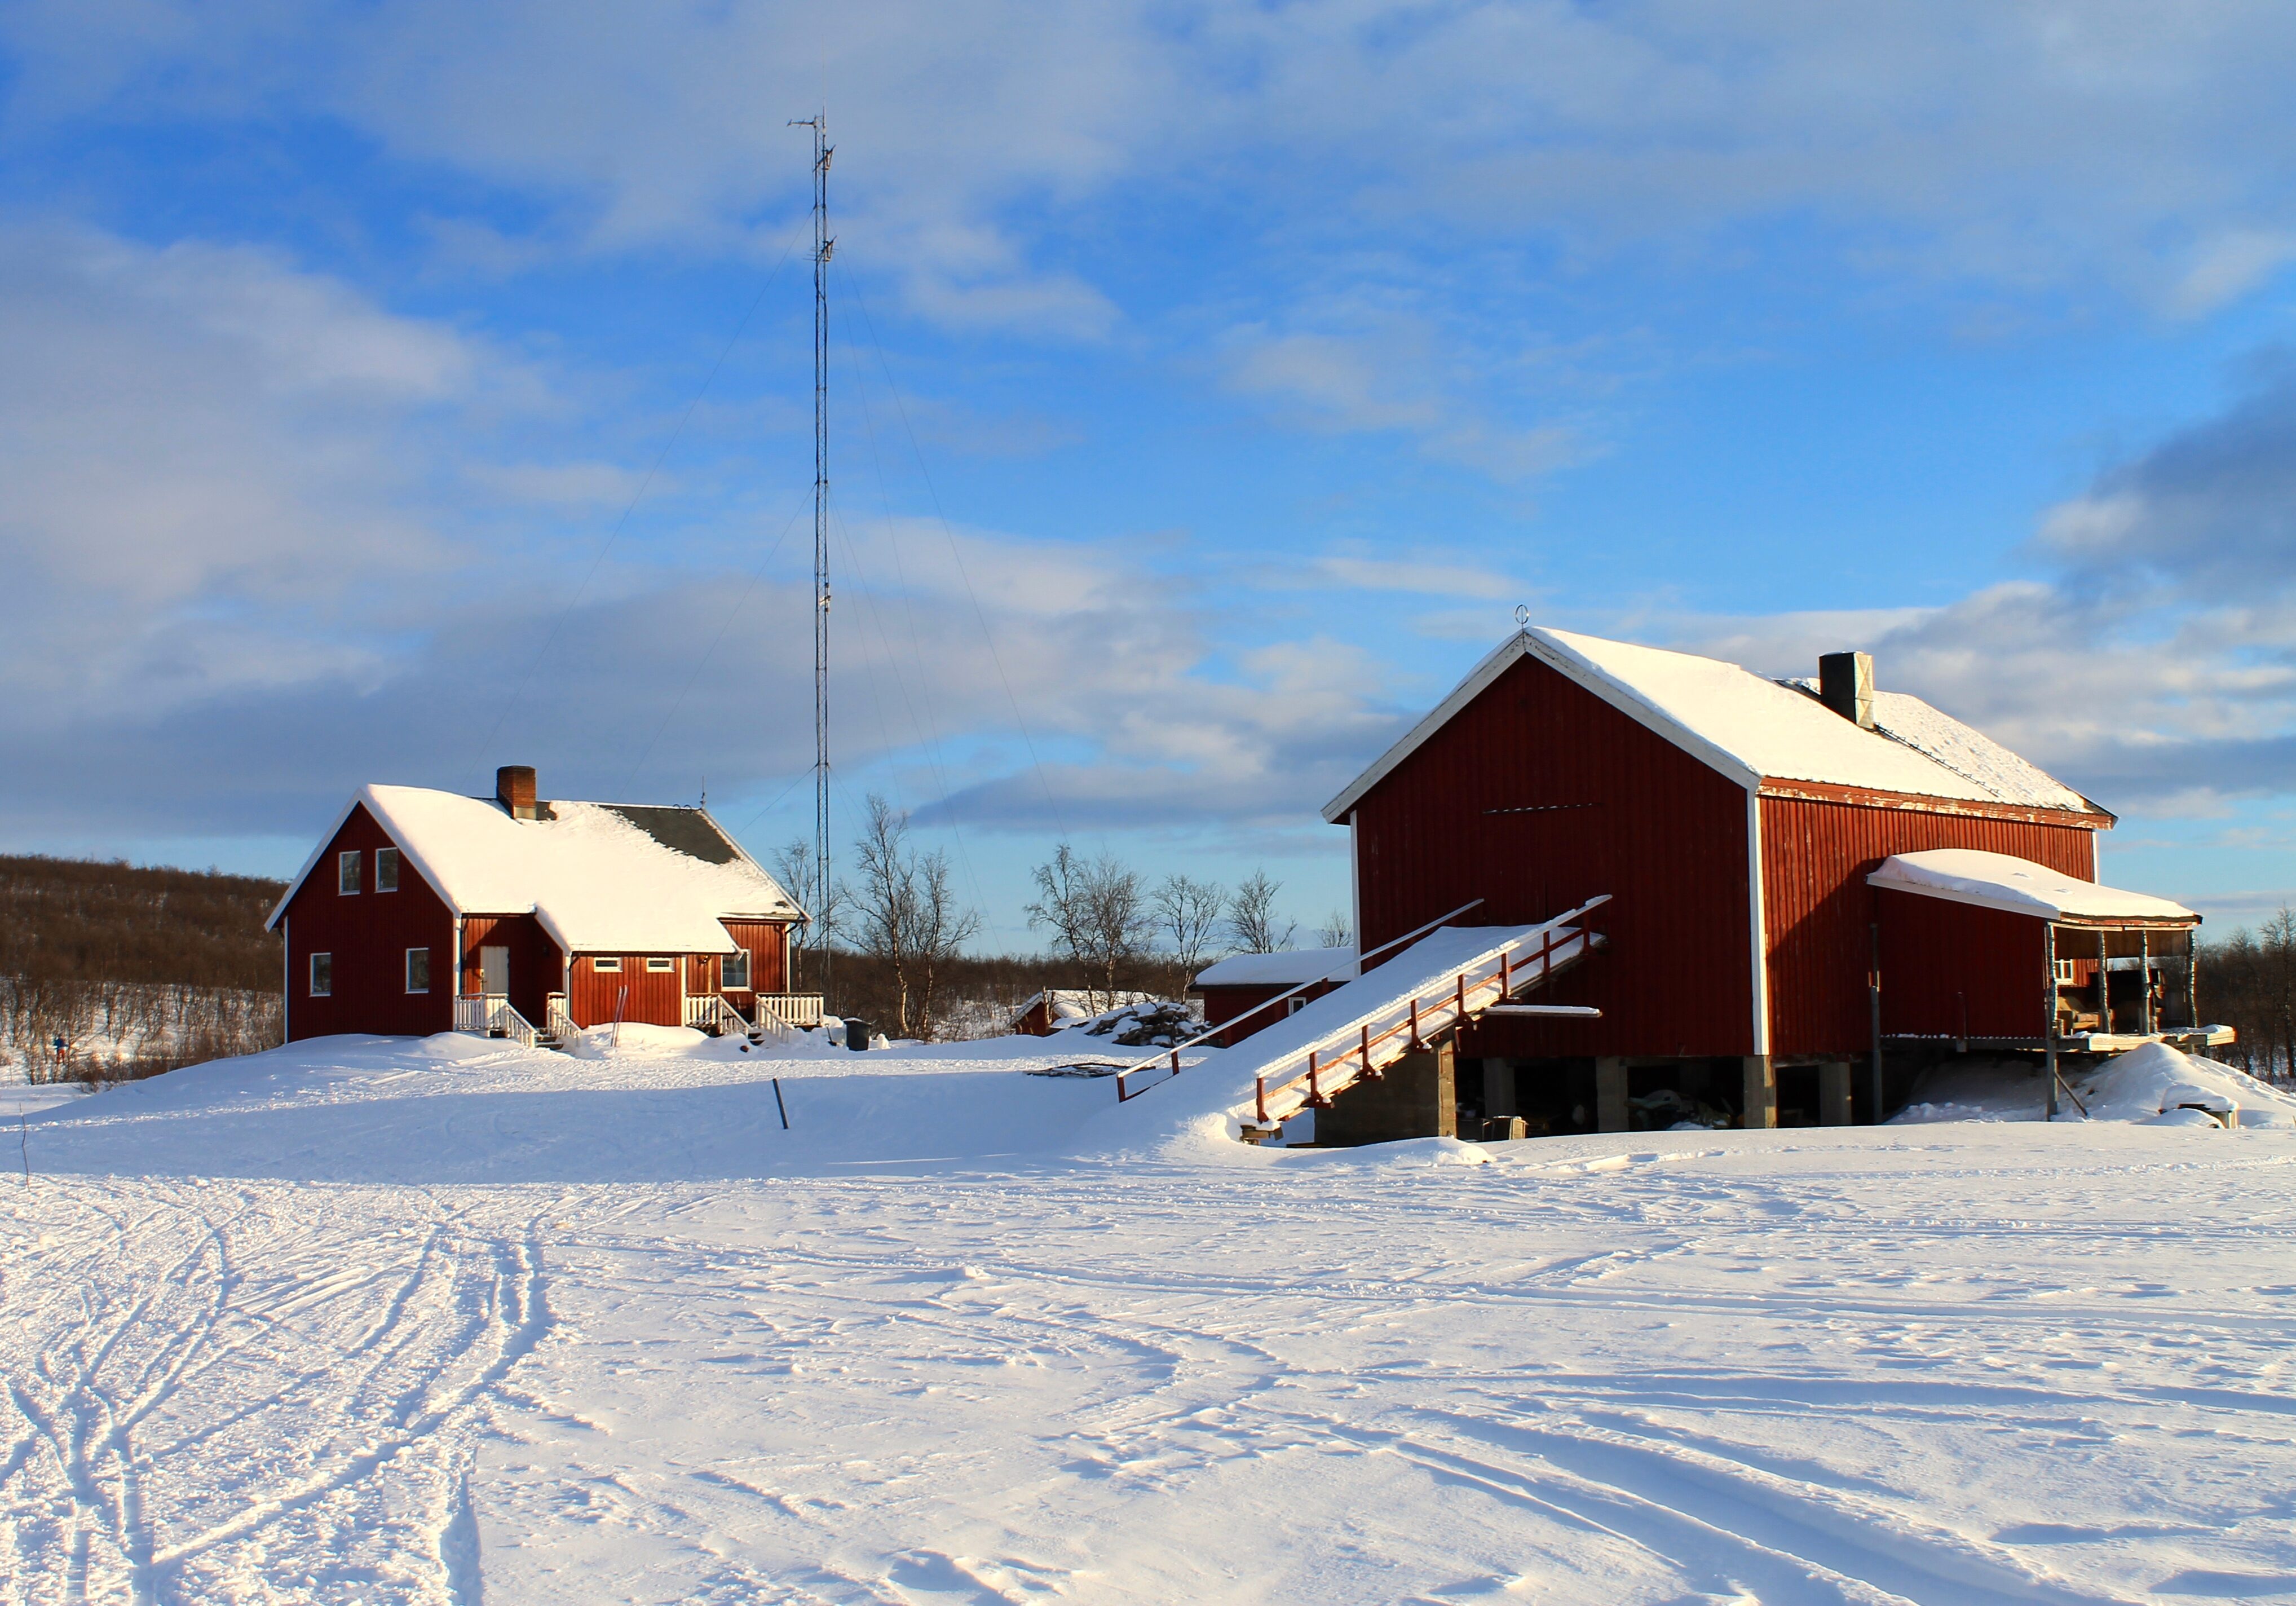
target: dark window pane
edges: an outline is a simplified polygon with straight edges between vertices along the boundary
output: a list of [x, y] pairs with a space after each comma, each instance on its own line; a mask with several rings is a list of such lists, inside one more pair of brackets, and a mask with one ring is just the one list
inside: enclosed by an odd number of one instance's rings
[[425, 948], [410, 948], [406, 953], [406, 990], [410, 993], [426, 993], [429, 989], [430, 950]]
[[357, 894], [361, 889], [361, 853], [357, 850], [348, 850], [339, 853], [339, 893], [345, 895]]
[[309, 958], [309, 990], [312, 996], [330, 996], [332, 990], [332, 955], [328, 953], [314, 953]]
[[398, 889], [399, 851], [394, 848], [377, 849], [375, 863], [375, 880], [377, 892], [394, 892]]

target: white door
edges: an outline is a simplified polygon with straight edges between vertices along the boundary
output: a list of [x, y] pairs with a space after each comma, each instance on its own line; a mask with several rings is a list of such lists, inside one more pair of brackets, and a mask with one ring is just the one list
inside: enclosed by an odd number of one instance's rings
[[487, 946], [481, 948], [481, 989], [483, 994], [493, 996], [505, 996], [509, 990], [509, 951], [507, 946]]

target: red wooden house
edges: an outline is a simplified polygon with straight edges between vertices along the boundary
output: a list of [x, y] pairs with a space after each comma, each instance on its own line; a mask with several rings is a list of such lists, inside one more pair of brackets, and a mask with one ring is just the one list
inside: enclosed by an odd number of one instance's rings
[[[1531, 627], [1507, 640], [1324, 811], [1351, 832], [1359, 937], [1366, 950], [1478, 898], [1473, 923], [1533, 922], [1603, 895], [1603, 951], [1555, 981], [1550, 1001], [1599, 1009], [1599, 1018], [1486, 1018], [1462, 1037], [1459, 1103], [1488, 1117], [1528, 1116], [1536, 1130], [1615, 1129], [1670, 1115], [1757, 1124], [1850, 1119], [1853, 1062], [1878, 1068], [1888, 1046], [2098, 1047], [2194, 1020], [2191, 937], [2199, 917], [2165, 901], [2096, 887], [2096, 835], [2113, 816], [1990, 739], [1910, 695], [1875, 691], [1865, 654], [1829, 656], [1816, 682], [1772, 680], [1714, 659]], [[1867, 1113], [1885, 1102], [1877, 1074], [1853, 1079]]]
[[268, 920], [285, 934], [287, 1036], [291, 1040], [337, 1033], [425, 1034], [460, 1029], [556, 1044], [578, 1028], [619, 1021], [741, 1031], [759, 1024], [761, 1009], [790, 1025], [817, 1022], [820, 999], [788, 993], [789, 929], [806, 914], [702, 808], [537, 800], [532, 768], [502, 768], [494, 799], [409, 787], [367, 785], [348, 803]]

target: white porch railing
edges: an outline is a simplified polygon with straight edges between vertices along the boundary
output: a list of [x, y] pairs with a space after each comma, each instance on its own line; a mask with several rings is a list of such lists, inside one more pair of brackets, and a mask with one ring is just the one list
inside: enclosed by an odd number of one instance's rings
[[683, 1006], [683, 1020], [685, 1026], [714, 1034], [747, 1036], [750, 1030], [750, 1022], [720, 994], [686, 996]]
[[753, 996], [761, 1017], [769, 1012], [777, 1020], [791, 1028], [810, 1028], [820, 1025], [824, 1011], [824, 999], [822, 995], [798, 995], [758, 993]]
[[568, 998], [564, 993], [548, 994], [545, 1023], [546, 1033], [562, 1045], [570, 1044], [578, 1037], [581, 1029], [572, 1020], [567, 1007]]
[[455, 999], [455, 1030], [480, 1036], [509, 1039], [527, 1047], [537, 1046], [537, 1031], [509, 1002], [504, 995], [459, 996]]

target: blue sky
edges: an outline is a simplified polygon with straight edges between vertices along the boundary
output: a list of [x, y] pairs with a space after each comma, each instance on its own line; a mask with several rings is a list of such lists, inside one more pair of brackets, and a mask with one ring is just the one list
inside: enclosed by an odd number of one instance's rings
[[2107, 874], [2241, 922], [2296, 894], [2294, 138], [2282, 132], [2296, 19], [2267, 4], [1286, 4], [699, 6], [77, 4], [0, 7], [0, 845], [286, 872], [347, 791], [367, 779], [483, 789], [496, 763], [535, 763], [545, 793], [682, 800], [700, 794], [761, 854], [809, 828], [809, 322], [805, 114], [826, 103], [833, 140], [839, 785], [847, 816], [882, 790], [949, 848], [997, 946], [1027, 946], [1025, 873], [1062, 833], [1140, 864], [1232, 880], [1265, 863], [1305, 929], [1348, 898], [1341, 837], [1315, 810], [1529, 609], [1539, 621], [1719, 653], [1782, 674], [1844, 645], [1874, 651], [1881, 678], [1974, 721], [2120, 813]]

